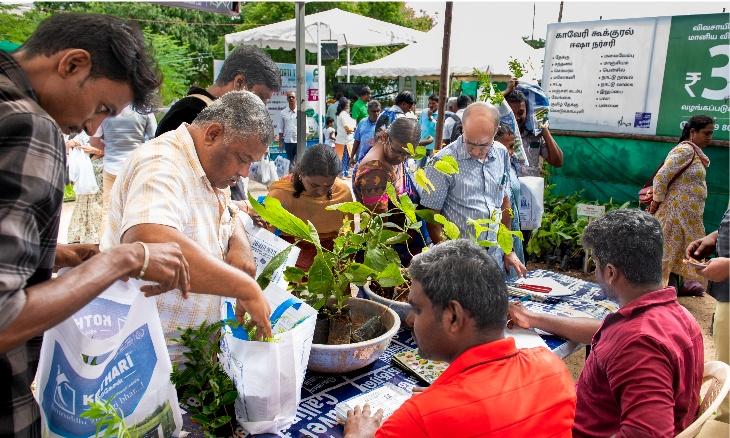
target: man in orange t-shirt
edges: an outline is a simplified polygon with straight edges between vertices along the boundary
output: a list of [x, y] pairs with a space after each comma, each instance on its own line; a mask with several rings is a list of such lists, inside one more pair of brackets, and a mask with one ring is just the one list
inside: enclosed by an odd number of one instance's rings
[[575, 414], [576, 396], [574, 384], [563, 361], [543, 347], [517, 350], [513, 339], [504, 337], [508, 303], [506, 286], [500, 269], [484, 249], [470, 241], [462, 239], [443, 243], [413, 258], [408, 271], [412, 282], [408, 301], [413, 307], [408, 319], [422, 357], [450, 362], [449, 368], [428, 388], [412, 397], [381, 425], [382, 410], [371, 416], [369, 406], [349, 412], [345, 430], [345, 438], [370, 437], [463, 436], [532, 436], [570, 437]]

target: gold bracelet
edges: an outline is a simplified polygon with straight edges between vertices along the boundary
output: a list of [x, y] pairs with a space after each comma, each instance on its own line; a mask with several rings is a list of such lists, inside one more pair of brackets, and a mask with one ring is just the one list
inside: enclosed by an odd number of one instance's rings
[[144, 252], [144, 259], [142, 267], [137, 277], [135, 278], [141, 279], [143, 278], [148, 268], [149, 264], [150, 255], [148, 246], [143, 242], [139, 241], [138, 241], [134, 243], [136, 243], [140, 244], [143, 248]]

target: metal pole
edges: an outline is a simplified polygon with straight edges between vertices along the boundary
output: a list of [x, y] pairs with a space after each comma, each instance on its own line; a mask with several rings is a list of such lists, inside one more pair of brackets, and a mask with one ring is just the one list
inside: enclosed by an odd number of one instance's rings
[[296, 78], [297, 82], [296, 95], [298, 101], [297, 108], [297, 151], [295, 160], [300, 159], [306, 148], [306, 96], [305, 67], [306, 63], [305, 52], [305, 2], [301, 1], [296, 3], [296, 8], [295, 12], [296, 18]]
[[318, 83], [317, 121], [318, 121], [318, 143], [323, 143], [323, 130], [324, 124], [322, 115], [323, 113], [322, 108], [323, 110], [322, 100], [325, 95], [324, 90], [319, 88], [319, 84], [322, 82], [318, 80], [320, 79], [322, 72], [322, 54], [321, 50], [320, 27], [320, 23], [316, 23], [317, 29], [317, 61]]
[[444, 24], [442, 51], [442, 60], [440, 78], [439, 99], [437, 125], [436, 130], [436, 140], [435, 147], [439, 150], [443, 142], [443, 131], [446, 100], [448, 84], [448, 73], [450, 46], [451, 27], [452, 17], [453, 1], [446, 2]]
[[346, 79], [347, 83], [350, 83], [351, 78], [350, 77], [350, 65], [351, 61], [350, 54], [350, 47], [348, 44], [346, 47], [347, 64], [346, 67]]
[[564, 2], [562, 1], [560, 2], [559, 13], [558, 20], [556, 20], [560, 23], [562, 20], [563, 10]]

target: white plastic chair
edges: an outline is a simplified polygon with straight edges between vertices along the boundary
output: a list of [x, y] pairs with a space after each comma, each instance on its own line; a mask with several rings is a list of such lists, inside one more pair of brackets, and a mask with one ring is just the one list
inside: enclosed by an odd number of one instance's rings
[[712, 361], [704, 363], [703, 382], [700, 396], [701, 401], [698, 413], [699, 417], [683, 431], [675, 437], [677, 438], [693, 438], [698, 435], [703, 425], [714, 416], [720, 405], [723, 401], [730, 391], [730, 365], [720, 361]]

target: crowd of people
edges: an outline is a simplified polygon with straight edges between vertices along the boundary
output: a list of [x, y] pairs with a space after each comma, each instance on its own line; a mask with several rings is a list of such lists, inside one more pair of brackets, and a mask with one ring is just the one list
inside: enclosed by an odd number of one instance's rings
[[[315, 224], [324, 246], [331, 246], [345, 215], [324, 207], [356, 199], [376, 213], [391, 210], [386, 183], [419, 206], [439, 213], [455, 224], [465, 237], [475, 234], [469, 220], [497, 217], [507, 229], [519, 229], [519, 176], [541, 175], [543, 162], [560, 167], [565, 157], [546, 125], [538, 135], [524, 129], [528, 103], [513, 82], [505, 95], [520, 132], [500, 123], [498, 108], [463, 95], [448, 102], [442, 144], [436, 144], [437, 95], [430, 96], [428, 106], [415, 116], [415, 95], [403, 90], [385, 110], [363, 86], [355, 103], [340, 95], [328, 109], [326, 142], [296, 157], [296, 97], [289, 92], [277, 134], [265, 104], [282, 87], [278, 66], [262, 50], [241, 46], [230, 54], [213, 86], [191, 88], [156, 125], [150, 113], [161, 80], [137, 26], [106, 15], [63, 13], [45, 20], [20, 49], [11, 54], [0, 52], [0, 181], [0, 374], [6, 383], [0, 390], [0, 436], [39, 437], [41, 416], [29, 389], [37, 368], [43, 332], [73, 315], [119, 279], [134, 277], [150, 281], [141, 291], [155, 297], [171, 360], [179, 364], [183, 349], [172, 341], [182, 329], [220, 319], [220, 296], [236, 298], [236, 317], [248, 316], [259, 340], [271, 336], [270, 309], [256, 281], [251, 243], [238, 217], [250, 213], [241, 192], [240, 182], [276, 138], [293, 164], [291, 173], [272, 185], [268, 193], [294, 214]], [[701, 218], [706, 192], [704, 177], [709, 161], [702, 150], [712, 140], [713, 119], [694, 117], [654, 179], [653, 201], [648, 212], [632, 209], [616, 210], [593, 222], [584, 230], [583, 245], [592, 251], [598, 285], [621, 306], [603, 321], [536, 314], [508, 301], [505, 278], [525, 275], [525, 260], [519, 244], [507, 255], [494, 245], [487, 250], [466, 239], [443, 242], [442, 229], [434, 224], [395, 247], [412, 280], [408, 321], [423, 357], [450, 362], [449, 368], [431, 387], [415, 395], [386, 421], [367, 407], [349, 412], [345, 436], [458, 436], [462, 433], [498, 433], [507, 436], [673, 436], [696, 419], [704, 359], [702, 332], [691, 314], [678, 303], [675, 288], [668, 286], [670, 272], [709, 282], [708, 291], [720, 301], [715, 322], [719, 356], [727, 363], [728, 281], [728, 211], [718, 231], [705, 236]], [[101, 195], [78, 199], [73, 225], [90, 231], [70, 233], [72, 244], [57, 244], [67, 148], [80, 148], [93, 157]], [[576, 387], [562, 361], [544, 349], [519, 350], [503, 333], [508, 321], [523, 328], [538, 328], [593, 347]], [[432, 182], [435, 190], [424, 192], [414, 183], [406, 144], [426, 146], [430, 156], [418, 163]], [[714, 251], [719, 255], [701, 270], [689, 271], [678, 259], [706, 257]], [[459, 163], [459, 172], [450, 176], [435, 170], [436, 164], [447, 156]], [[303, 247], [296, 265], [305, 268], [312, 263], [314, 248]], [[515, 139], [520, 137], [530, 164], [523, 166], [515, 156]], [[54, 280], [51, 273], [64, 266], [73, 268]]]

